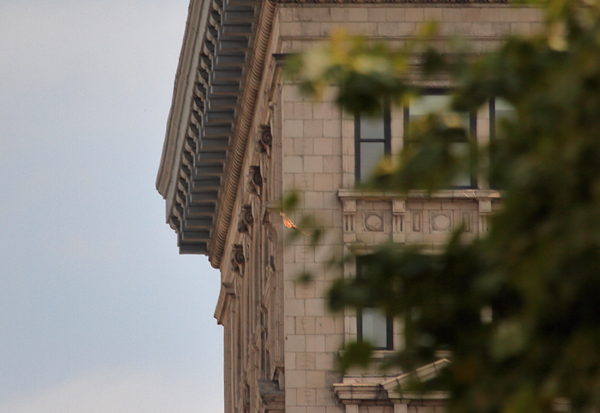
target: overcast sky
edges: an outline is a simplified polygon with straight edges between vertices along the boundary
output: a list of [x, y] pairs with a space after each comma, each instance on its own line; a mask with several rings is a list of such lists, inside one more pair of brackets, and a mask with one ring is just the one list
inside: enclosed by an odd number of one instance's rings
[[164, 202], [154, 188], [189, 0], [0, 0], [0, 175], [2, 179], [0, 217], [0, 413], [156, 413], [222, 412], [222, 332], [213, 317], [219, 282], [218, 273], [208, 265], [205, 257], [178, 255], [175, 235], [164, 222]]

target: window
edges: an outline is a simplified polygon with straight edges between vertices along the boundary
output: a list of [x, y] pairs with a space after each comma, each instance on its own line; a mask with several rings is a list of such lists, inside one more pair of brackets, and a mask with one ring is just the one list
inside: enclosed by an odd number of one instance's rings
[[510, 103], [503, 99], [499, 98], [495, 98], [490, 101], [490, 141], [492, 142], [496, 139], [498, 131], [503, 120], [510, 120], [514, 119], [516, 115], [515, 108]]
[[383, 114], [372, 116], [361, 114], [355, 115], [355, 171], [356, 181], [358, 182], [368, 177], [373, 170], [380, 159], [385, 155], [390, 154], [391, 150], [390, 108], [386, 105]]
[[[500, 161], [497, 146], [498, 133], [502, 127], [502, 122], [508, 120], [512, 120], [516, 118], [516, 112], [514, 106], [505, 100], [500, 98], [495, 98], [490, 100], [489, 109], [489, 122], [490, 126], [489, 135], [490, 139], [489, 146], [489, 151], [491, 172], [495, 171], [494, 165]], [[492, 173], [490, 173], [489, 179], [491, 188], [499, 189], [503, 189], [503, 186], [500, 181], [499, 177]]]
[[[464, 128], [470, 136], [475, 136], [476, 130], [476, 119], [475, 114], [455, 112], [449, 109], [450, 101], [450, 97], [445, 90], [438, 89], [425, 90], [424, 94], [412, 100], [409, 106], [405, 107], [404, 116], [405, 144], [410, 145], [411, 141], [407, 134], [411, 123], [422, 119], [428, 115], [434, 113], [438, 114], [449, 123], [456, 123]], [[472, 166], [473, 158], [471, 151], [471, 143], [468, 138], [452, 140], [449, 148], [452, 154], [458, 157], [465, 159], [464, 169], [455, 176], [451, 186], [455, 188], [471, 188], [476, 186], [476, 181]]]
[[[367, 341], [377, 349], [389, 350], [393, 349], [393, 322], [392, 318], [384, 313], [379, 309], [372, 307], [364, 307], [357, 312], [357, 337], [358, 341]], [[357, 277], [363, 277], [365, 272], [364, 270], [366, 263], [366, 257], [360, 257], [357, 258]]]

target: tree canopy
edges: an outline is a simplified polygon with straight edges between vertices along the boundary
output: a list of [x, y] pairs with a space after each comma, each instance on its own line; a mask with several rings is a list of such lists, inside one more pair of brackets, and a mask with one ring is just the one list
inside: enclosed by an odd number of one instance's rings
[[[514, 115], [502, 120], [492, 148], [480, 148], [476, 168], [502, 190], [502, 207], [491, 219], [489, 231], [472, 242], [464, 242], [458, 230], [439, 254], [430, 255], [417, 246], [380, 245], [368, 258], [365, 277], [338, 280], [330, 290], [329, 301], [332, 310], [376, 304], [393, 316], [405, 318], [407, 345], [391, 362], [407, 370], [434, 360], [441, 350], [450, 356], [450, 363], [435, 385], [449, 391], [449, 412], [547, 412], [563, 408], [580, 413], [600, 409], [600, 2], [553, 0], [539, 5], [546, 13], [545, 27], [536, 35], [507, 37], [496, 51], [476, 58], [462, 51], [449, 56], [436, 50], [427, 40], [436, 27], [424, 27], [422, 39], [398, 48], [337, 32], [327, 44], [292, 59], [290, 66], [305, 92], [316, 97], [326, 85], [337, 85], [336, 102], [349, 112], [378, 112], [385, 100], [400, 104], [419, 94], [411, 80], [411, 59], [418, 59], [423, 79], [450, 74], [454, 80], [452, 106], [455, 111], [473, 112], [489, 101], [502, 99], [514, 108]], [[410, 130], [411, 138], [420, 143], [392, 159], [382, 161], [367, 185], [371, 188], [400, 191], [419, 187], [432, 191], [445, 187], [464, 161], [453, 156], [448, 137], [467, 133], [461, 127], [436, 114]], [[348, 345], [343, 365], [368, 361], [370, 347], [363, 342]]]

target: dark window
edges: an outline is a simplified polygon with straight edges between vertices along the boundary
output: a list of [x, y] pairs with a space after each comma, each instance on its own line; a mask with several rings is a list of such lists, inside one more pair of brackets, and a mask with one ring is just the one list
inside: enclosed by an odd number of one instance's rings
[[510, 103], [503, 99], [499, 98], [495, 98], [490, 101], [490, 141], [494, 141], [497, 137], [498, 132], [502, 121], [505, 120], [510, 120], [514, 119], [516, 115], [515, 108]]
[[[405, 107], [404, 116], [405, 144], [410, 146], [412, 143], [408, 133], [411, 123], [420, 120], [432, 113], [436, 113], [443, 117], [450, 124], [454, 123], [462, 127], [466, 130], [469, 137], [476, 137], [476, 115], [471, 113], [454, 112], [449, 109], [450, 100], [451, 98], [444, 89], [430, 89], [424, 91], [424, 93], [410, 102], [409, 106]], [[455, 176], [451, 186], [454, 188], [471, 188], [476, 187], [476, 180], [473, 165], [472, 143], [467, 136], [463, 139], [456, 139], [449, 143], [452, 154], [465, 159], [464, 169]]]
[[[489, 128], [490, 126], [489, 135], [490, 139], [489, 146], [490, 166], [493, 170], [494, 163], [499, 162], [498, 157], [497, 145], [498, 135], [503, 121], [516, 119], [516, 112], [514, 106], [505, 100], [500, 98], [495, 98], [490, 100], [489, 109]], [[497, 177], [492, 174], [491, 173], [489, 179], [491, 188], [502, 189], [502, 186]]]
[[368, 177], [373, 170], [380, 159], [391, 152], [391, 142], [390, 111], [389, 106], [386, 106], [383, 114], [372, 116], [361, 114], [355, 116], [355, 171], [356, 181], [358, 182]]
[[[374, 307], [364, 307], [357, 312], [357, 337], [358, 341], [368, 341], [374, 348], [379, 349], [389, 350], [393, 349], [393, 322], [392, 318], [379, 309]], [[357, 259], [357, 277], [363, 277], [365, 273], [364, 269], [366, 264], [366, 258], [358, 256]]]

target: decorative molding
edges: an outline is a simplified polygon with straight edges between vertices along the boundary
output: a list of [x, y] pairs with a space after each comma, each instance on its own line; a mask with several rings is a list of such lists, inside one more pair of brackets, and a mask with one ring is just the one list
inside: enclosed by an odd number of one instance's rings
[[501, 199], [502, 193], [496, 190], [474, 189], [453, 189], [441, 190], [430, 192], [423, 190], [412, 190], [405, 192], [390, 192], [365, 191], [350, 189], [340, 189], [338, 192], [338, 197], [343, 200], [357, 199], [372, 200], [386, 200], [429, 199], [441, 199], [464, 200], [468, 199], [479, 200], [488, 200]]
[[380, 214], [374, 213], [365, 213], [364, 223], [365, 229], [372, 232], [382, 232], [384, 229], [384, 223], [383, 218]]
[[357, 204], [356, 200], [350, 199], [346, 199], [342, 201], [343, 217], [343, 227], [344, 235], [343, 233], [344, 242], [356, 242], [355, 225], [357, 209]]
[[260, 130], [258, 142], [260, 151], [270, 156], [273, 140], [272, 132], [270, 125], [266, 124], [260, 126]]
[[243, 275], [243, 267], [246, 262], [246, 258], [245, 258], [243, 246], [240, 244], [234, 244], [232, 248], [231, 259], [231, 267], [233, 272]]
[[393, 241], [401, 243], [405, 242], [406, 238], [404, 231], [404, 223], [406, 211], [406, 201], [399, 199], [393, 199], [392, 202], [392, 237]]
[[270, 0], [273, 2], [279, 4], [508, 4], [508, 0]]
[[470, 211], [463, 211], [462, 214], [462, 220], [461, 220], [463, 228], [465, 232], [472, 232], [472, 226], [473, 228], [472, 221], [472, 212]]
[[480, 199], [478, 203], [479, 219], [479, 233], [482, 234], [488, 232], [489, 226], [489, 218], [493, 211], [492, 206], [492, 199]]
[[430, 211], [429, 219], [430, 223], [430, 232], [447, 232], [451, 231], [453, 227], [452, 216], [452, 212], [448, 210], [443, 211]]
[[217, 269], [221, 262], [236, 196], [247, 142], [253, 123], [255, 107], [258, 97], [274, 19], [276, 5], [270, 1], [265, 1], [260, 4], [261, 9], [258, 13], [255, 21], [254, 40], [249, 50], [244, 78], [242, 82], [241, 94], [237, 108], [237, 115], [233, 130], [227, 162], [225, 168], [224, 178], [228, 183], [221, 188], [217, 212], [212, 230], [212, 236], [208, 251], [210, 263]]
[[413, 210], [412, 213], [412, 224], [413, 224], [412, 228], [413, 232], [421, 232], [422, 228], [422, 211], [420, 210]]
[[247, 233], [254, 222], [254, 219], [252, 209], [252, 204], [244, 204], [241, 208], [238, 224], [238, 232], [243, 233]]
[[219, 325], [224, 325], [225, 317], [230, 301], [236, 297], [235, 283], [231, 282], [224, 281], [221, 285], [219, 296], [215, 310], [214, 315]]
[[261, 193], [263, 183], [263, 179], [260, 166], [258, 165], [251, 165], [249, 175], [249, 184], [250, 184], [249, 188], [252, 193], [259, 194]]
[[264, 405], [265, 413], [283, 413], [285, 410], [285, 395], [284, 390], [281, 389], [276, 381], [266, 380], [258, 380], [259, 391], [260, 397]]

